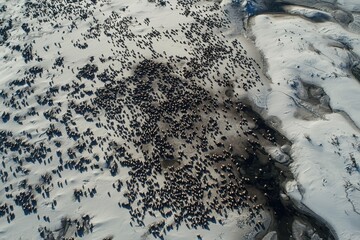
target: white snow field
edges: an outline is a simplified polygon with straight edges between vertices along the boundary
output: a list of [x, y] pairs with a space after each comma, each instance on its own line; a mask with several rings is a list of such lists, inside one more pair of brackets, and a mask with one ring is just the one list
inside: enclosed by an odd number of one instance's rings
[[360, 153], [360, 90], [359, 81], [360, 71], [359, 4], [355, 1], [327, 1], [312, 8], [310, 4], [282, 5], [282, 12], [266, 14], [266, 7], [272, 1], [246, 1], [252, 6], [262, 6], [244, 24], [245, 1], [195, 0], [0, 0], [0, 179], [0, 239], [119, 239], [123, 240], [150, 239], [202, 239], [206, 240], [265, 239], [360, 239], [360, 168], [358, 164]]
[[[282, 123], [281, 132], [293, 142], [291, 155], [294, 161], [291, 165], [296, 181], [288, 184], [288, 192], [290, 196], [320, 217], [324, 219], [339, 239], [360, 239], [360, 170], [358, 161], [359, 157], [360, 95], [359, 81], [352, 70], [357, 67], [360, 51], [360, 41], [359, 34], [342, 25], [333, 18], [330, 11], [326, 12], [312, 8], [296, 6], [286, 6], [284, 13], [265, 14], [254, 17], [251, 21], [251, 30], [255, 38], [256, 45], [263, 54], [267, 65], [267, 73], [272, 82], [271, 89], [267, 95], [266, 114], [270, 116], [277, 116]], [[344, 8], [354, 10], [359, 9], [359, 3], [355, 1], [338, 1]], [[318, 22], [311, 18], [315, 16], [328, 16], [330, 21]]]

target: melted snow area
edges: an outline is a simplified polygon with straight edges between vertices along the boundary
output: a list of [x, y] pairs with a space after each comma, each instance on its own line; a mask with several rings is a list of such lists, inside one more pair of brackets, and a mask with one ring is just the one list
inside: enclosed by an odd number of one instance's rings
[[360, 5], [357, 0], [316, 2], [308, 1], [277, 1], [279, 11], [269, 11], [273, 1], [169, 0], [0, 0], [0, 239], [119, 239], [123, 240], [150, 239], [225, 239], [320, 239], [325, 237], [348, 240], [360, 239], [360, 36]]

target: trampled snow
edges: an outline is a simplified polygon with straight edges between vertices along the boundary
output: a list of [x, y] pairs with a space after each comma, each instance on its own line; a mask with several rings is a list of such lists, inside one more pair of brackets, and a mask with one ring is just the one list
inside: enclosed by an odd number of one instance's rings
[[[240, 1], [229, 1], [172, 0], [168, 1], [132, 0], [51, 1], [43, 0], [0, 1], [0, 47], [2, 63], [0, 67], [0, 103], [1, 107], [0, 130], [0, 239], [118, 239], [281, 239], [292, 234], [312, 234], [312, 240], [318, 236], [311, 223], [317, 222], [331, 231], [335, 238], [347, 240], [360, 239], [360, 105], [359, 67], [360, 57], [360, 5], [357, 0], [327, 1]], [[281, 225], [277, 213], [285, 210], [282, 201], [293, 201], [298, 217]], [[286, 183], [282, 193], [281, 186], [287, 179], [287, 166], [295, 177]], [[313, 220], [308, 222], [300, 217], [304, 214]], [[272, 6], [278, 7], [283, 11], [274, 13]]]

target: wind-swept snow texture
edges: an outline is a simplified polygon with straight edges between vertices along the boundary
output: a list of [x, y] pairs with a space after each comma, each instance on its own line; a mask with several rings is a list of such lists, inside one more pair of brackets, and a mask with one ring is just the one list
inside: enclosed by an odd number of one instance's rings
[[267, 67], [266, 73], [272, 82], [270, 91], [267, 96], [266, 107], [268, 116], [277, 116], [282, 122], [282, 133], [293, 142], [291, 157], [295, 160], [291, 165], [297, 183], [288, 183], [288, 192], [293, 199], [306, 206], [304, 210], [309, 209], [326, 221], [336, 234], [339, 239], [360, 239], [360, 135], [359, 131], [360, 123], [360, 100], [359, 69], [360, 43], [358, 10], [360, 6], [359, 1], [338, 1], [334, 4], [308, 1], [289, 1], [308, 6], [283, 5], [283, 13], [267, 13], [254, 17], [251, 21], [251, 30], [255, 38], [256, 46], [262, 51]]
[[[359, 80], [360, 72], [357, 3], [341, 1], [316, 8], [285, 6], [282, 14], [265, 14], [252, 17], [250, 27], [266, 62], [261, 63], [262, 56], [254, 48], [251, 41], [243, 36], [241, 17], [236, 18], [237, 10], [247, 5], [243, 2], [232, 5], [231, 1], [173, 0], [58, 0], [3, 0], [0, 4], [0, 165], [0, 239], [224, 239], [228, 240], [272, 238], [282, 231], [289, 235], [311, 228], [301, 220], [278, 223], [280, 198], [293, 200], [297, 207], [325, 223], [339, 239], [357, 239], [360, 234], [360, 184], [358, 159], [360, 154]], [[265, 11], [271, 1], [255, 1], [252, 16]], [[291, 176], [284, 165], [290, 164], [296, 180], [286, 183], [286, 191], [280, 195], [281, 183]]]
[[[243, 48], [247, 40], [240, 36], [224, 9], [215, 1], [168, 1], [126, 0], [118, 1], [102, 0], [72, 1], [17, 0], [1, 2], [0, 77], [0, 101], [1, 105], [0, 134], [1, 179], [0, 190], [0, 239], [7, 239], [204, 239], [252, 239], [265, 233], [272, 223], [273, 209], [267, 205], [263, 192], [273, 192], [277, 183], [272, 176], [268, 185], [258, 180], [254, 186], [255, 179], [260, 179], [274, 164], [266, 149], [288, 142], [271, 128], [241, 100], [248, 95], [255, 99], [268, 87], [261, 80], [259, 67], [253, 58], [256, 54]], [[261, 170], [252, 171], [247, 178], [245, 167], [260, 158], [264, 159]]]

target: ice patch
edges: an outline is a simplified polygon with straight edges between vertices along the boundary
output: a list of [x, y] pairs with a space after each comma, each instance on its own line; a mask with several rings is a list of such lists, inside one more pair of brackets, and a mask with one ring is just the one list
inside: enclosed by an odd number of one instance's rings
[[245, 0], [242, 4], [242, 5], [249, 16], [252, 16], [258, 14], [262, 12], [265, 12], [268, 8], [267, 4], [268, 4], [269, 1], [267, 0]]

